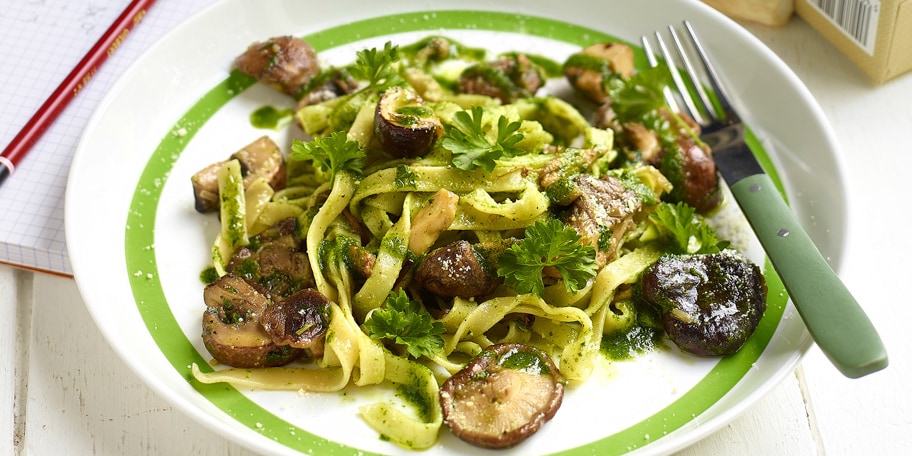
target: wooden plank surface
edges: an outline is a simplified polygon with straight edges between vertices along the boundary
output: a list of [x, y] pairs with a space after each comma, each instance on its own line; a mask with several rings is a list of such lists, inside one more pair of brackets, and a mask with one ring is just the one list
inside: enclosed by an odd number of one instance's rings
[[[889, 369], [859, 380], [845, 379], [813, 348], [796, 375], [788, 377], [763, 399], [713, 435], [680, 452], [684, 455], [851, 455], [864, 454], [899, 455], [912, 445], [912, 348], [904, 310], [911, 303], [904, 286], [909, 280], [906, 262], [912, 251], [901, 215], [908, 209], [908, 171], [912, 166], [908, 136], [912, 126], [912, 76], [904, 76], [884, 86], [874, 87], [856, 67], [796, 17], [782, 28], [744, 24], [791, 67], [819, 101], [843, 147], [850, 188], [849, 237], [841, 273], [880, 330], [892, 358]], [[0, 454], [60, 454], [101, 455], [249, 455], [254, 454], [194, 422], [146, 386], [111, 350], [86, 311], [73, 280], [16, 270], [0, 265], [0, 432]]]

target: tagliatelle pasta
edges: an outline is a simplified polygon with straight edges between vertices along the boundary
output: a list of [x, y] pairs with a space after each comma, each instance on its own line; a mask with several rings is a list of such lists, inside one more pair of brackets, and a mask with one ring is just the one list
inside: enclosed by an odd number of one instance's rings
[[[383, 401], [361, 407], [361, 417], [379, 433], [400, 445], [421, 450], [434, 445], [444, 420], [438, 396], [440, 382], [465, 367], [467, 362], [494, 344], [530, 345], [551, 356], [570, 387], [586, 381], [596, 367], [603, 338], [641, 324], [634, 288], [644, 270], [671, 251], [667, 230], [651, 216], [679, 181], [657, 162], [643, 159], [646, 152], [628, 138], [618, 145], [616, 136], [630, 129], [626, 123], [590, 126], [585, 115], [565, 100], [538, 92], [504, 95], [459, 93], [458, 83], [415, 54], [396, 60], [395, 48], [386, 47], [387, 55], [376, 49], [359, 55], [360, 61], [390, 59], [375, 69], [386, 79], [368, 73], [358, 90], [300, 107], [295, 118], [314, 141], [291, 154], [286, 187], [274, 189], [262, 178], [241, 189], [237, 161], [224, 164], [220, 179], [222, 200], [221, 231], [212, 248], [214, 268], [220, 277], [237, 269], [231, 255], [283, 220], [293, 219], [307, 257], [313, 287], [329, 300], [325, 340], [308, 362], [276, 367], [193, 369], [194, 378], [205, 383], [227, 382], [246, 388], [335, 392], [351, 385], [399, 384], [415, 412], [407, 414]], [[407, 128], [431, 118], [430, 145], [418, 156], [400, 156], [380, 146], [382, 135], [398, 126], [383, 125], [378, 103], [391, 87], [413, 91], [415, 103], [398, 107], [395, 116]], [[433, 291], [421, 275], [448, 272], [423, 270], [433, 257], [444, 267], [453, 263], [444, 254], [458, 246], [480, 261], [475, 272], [492, 284], [472, 293], [457, 290]], [[693, 133], [680, 118], [654, 107], [641, 112], [640, 124], [662, 129], [655, 138], [670, 147], [678, 140], [661, 136]], [[396, 316], [393, 300], [411, 309], [396, 318], [416, 319], [394, 336], [379, 334], [375, 328], [384, 311]], [[541, 262], [542, 254], [523, 252], [536, 231], [553, 233], [554, 245], [542, 240], [542, 248], [559, 251], [530, 274], [522, 261]], [[625, 83], [651, 97], [645, 81], [633, 82], [605, 67], [600, 70], [605, 90], [622, 91]], [[681, 249], [690, 254], [716, 245], [695, 235], [684, 235]], [[421, 326], [422, 347], [410, 346], [416, 326]], [[244, 194], [243, 204], [224, 204], [226, 195]], [[699, 216], [682, 225], [701, 226]]]

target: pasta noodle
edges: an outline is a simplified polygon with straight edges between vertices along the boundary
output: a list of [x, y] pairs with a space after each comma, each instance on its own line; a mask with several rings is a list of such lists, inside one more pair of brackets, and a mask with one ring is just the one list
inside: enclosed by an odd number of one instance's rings
[[[362, 406], [359, 413], [375, 430], [400, 445], [420, 449], [434, 445], [442, 423], [437, 379], [456, 372], [486, 347], [502, 341], [532, 345], [552, 354], [562, 374], [573, 385], [586, 380], [595, 368], [603, 335], [626, 331], [636, 323], [636, 309], [616, 294], [637, 281], [641, 273], [664, 253], [650, 242], [647, 214], [673, 186], [655, 167], [638, 163], [614, 170], [619, 155], [612, 130], [590, 127], [583, 114], [567, 102], [548, 95], [505, 103], [484, 95], [455, 95], [442, 88], [420, 68], [410, 67], [406, 73], [419, 92], [429, 94], [426, 107], [451, 131], [464, 113], [478, 112], [477, 125], [491, 142], [509, 126], [520, 136], [489, 165], [466, 169], [454, 165], [453, 153], [437, 144], [421, 158], [390, 158], [377, 148], [375, 118], [379, 96], [363, 91], [304, 107], [295, 115], [307, 134], [324, 139], [339, 129], [364, 152], [364, 174], [304, 162], [289, 166], [288, 185], [276, 191], [262, 178], [253, 182], [244, 193], [236, 160], [225, 165], [219, 179], [221, 195], [233, 195], [245, 204], [222, 205], [221, 230], [211, 249], [217, 274], [224, 275], [232, 252], [283, 219], [295, 218], [303, 239], [316, 289], [331, 302], [324, 350], [309, 366], [203, 371], [193, 365], [193, 376], [204, 383], [225, 382], [251, 388], [333, 392], [350, 385], [365, 386], [389, 382], [397, 386], [416, 408], [412, 416], [384, 402]], [[641, 188], [636, 204], [624, 201], [617, 210], [629, 230], [599, 226], [597, 243], [607, 258], [581, 287], [571, 287], [566, 279], [545, 270], [543, 293], [521, 293], [502, 283], [488, 293], [473, 297], [428, 297], [413, 283], [414, 266], [434, 249], [463, 240], [481, 248], [510, 248], [532, 224], [554, 218], [567, 194], [561, 193], [573, 175], [624, 177]], [[425, 311], [443, 309], [432, 322], [441, 326], [442, 347], [418, 357], [393, 350], [363, 327], [401, 289]], [[352, 266], [351, 245], [371, 254], [370, 274], [358, 274]], [[541, 184], [549, 172], [554, 174], [550, 187]]]

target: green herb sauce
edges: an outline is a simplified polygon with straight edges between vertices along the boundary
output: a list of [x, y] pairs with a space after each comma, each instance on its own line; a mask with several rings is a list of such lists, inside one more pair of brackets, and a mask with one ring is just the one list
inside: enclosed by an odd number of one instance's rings
[[206, 268], [200, 273], [199, 277], [201, 282], [207, 285], [213, 283], [219, 279], [218, 273], [214, 267], [211, 266]]
[[[563, 64], [546, 57], [538, 55], [526, 53], [521, 53], [533, 63], [539, 66], [544, 72], [546, 77], [551, 78], [556, 78], [564, 76], [563, 69]], [[515, 52], [503, 54], [504, 56], [515, 56], [519, 54]]]
[[499, 365], [504, 368], [508, 369], [519, 370], [525, 372], [536, 374], [550, 374], [550, 370], [548, 367], [537, 354], [530, 351], [516, 351], [509, 354], [500, 360]]
[[293, 109], [279, 109], [272, 106], [264, 106], [251, 113], [250, 118], [251, 125], [259, 129], [273, 129], [277, 130], [283, 127], [289, 123], [293, 116]]
[[396, 176], [395, 183], [397, 190], [405, 187], [414, 188], [416, 185], [416, 181], [417, 175], [413, 172], [411, 170], [409, 166], [405, 164], [399, 164], [396, 169]]
[[415, 408], [418, 416], [423, 421], [428, 422], [432, 420], [433, 406], [430, 398], [427, 393], [427, 383], [425, 379], [412, 370], [410, 372], [410, 383], [398, 384], [396, 388], [398, 396]]
[[655, 350], [661, 346], [662, 331], [655, 328], [645, 327], [634, 324], [629, 330], [603, 336], [600, 349], [602, 354], [608, 358], [614, 360], [628, 360], [645, 353]]
[[[399, 51], [401, 55], [409, 60], [414, 60], [421, 54], [426, 54], [430, 57], [428, 60], [440, 61], [451, 59], [460, 59], [472, 61], [481, 61], [487, 53], [486, 49], [469, 47], [451, 38], [440, 36], [430, 36], [419, 40], [409, 45], [399, 46]], [[448, 49], [445, 56], [441, 56], [433, 49], [428, 47], [436, 45], [435, 41], [441, 41], [446, 41]]]

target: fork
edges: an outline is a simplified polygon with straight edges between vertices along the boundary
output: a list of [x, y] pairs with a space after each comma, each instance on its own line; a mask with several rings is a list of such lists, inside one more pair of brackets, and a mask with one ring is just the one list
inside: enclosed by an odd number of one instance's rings
[[[665, 96], [671, 109], [682, 113], [676, 99], [681, 100], [687, 113], [701, 126], [700, 139], [710, 147], [718, 170], [726, 182], [783, 283], [792, 301], [814, 341], [835, 367], [847, 377], [856, 378], [881, 370], [888, 365], [886, 350], [875, 328], [861, 307], [826, 261], [794, 216], [787, 204], [744, 141], [744, 125], [731, 103], [730, 98], [695, 31], [687, 20], [682, 24], [690, 43], [688, 52], [674, 26], [667, 27], [678, 58], [672, 55], [658, 30], [653, 37], [672, 77], [678, 97], [666, 86]], [[702, 73], [715, 94], [719, 111], [712, 102], [690, 57], [690, 53], [696, 54], [703, 69]], [[641, 41], [651, 67], [659, 66], [659, 62], [648, 38], [644, 36]], [[683, 66], [683, 71], [677, 69], [676, 60]], [[682, 73], [689, 79], [686, 83]]]

